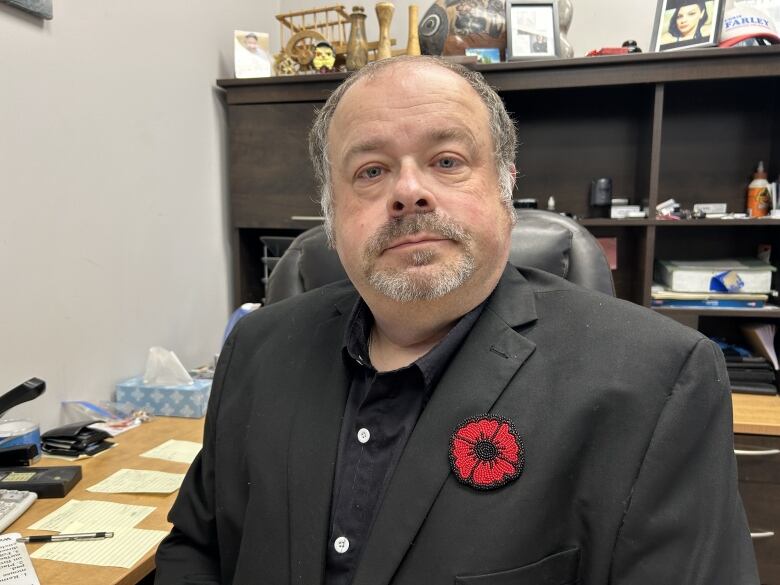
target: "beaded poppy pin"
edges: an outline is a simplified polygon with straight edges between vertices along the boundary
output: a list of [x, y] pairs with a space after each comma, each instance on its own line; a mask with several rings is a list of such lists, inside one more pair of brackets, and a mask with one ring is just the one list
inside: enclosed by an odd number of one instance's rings
[[452, 469], [458, 479], [463, 483], [478, 489], [494, 489], [518, 478], [522, 472], [525, 464], [524, 445], [510, 420], [504, 418], [488, 414], [470, 418], [459, 425], [451, 436], [449, 457]]

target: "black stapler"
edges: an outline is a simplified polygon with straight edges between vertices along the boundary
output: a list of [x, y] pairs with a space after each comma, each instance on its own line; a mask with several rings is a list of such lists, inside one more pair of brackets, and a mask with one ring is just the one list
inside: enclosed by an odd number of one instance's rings
[[45, 391], [46, 385], [44, 381], [34, 377], [17, 386], [4, 394], [0, 396], [0, 417], [2, 417], [8, 410], [25, 402], [35, 399]]
[[[0, 418], [13, 407], [36, 398], [45, 391], [46, 385], [44, 381], [35, 377], [26, 381], [0, 396]], [[41, 455], [36, 445], [16, 445], [9, 447], [2, 447], [4, 440], [0, 440], [0, 467], [23, 466], [28, 466], [39, 459]]]

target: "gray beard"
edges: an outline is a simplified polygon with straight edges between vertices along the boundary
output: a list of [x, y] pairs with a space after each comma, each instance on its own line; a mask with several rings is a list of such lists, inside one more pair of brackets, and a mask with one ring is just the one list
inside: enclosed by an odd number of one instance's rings
[[[379, 293], [397, 302], [409, 302], [433, 300], [444, 296], [460, 287], [471, 277], [475, 270], [475, 260], [471, 250], [471, 236], [455, 223], [438, 215], [435, 212], [410, 216], [388, 222], [370, 241], [364, 256], [364, 272], [370, 285]], [[424, 231], [440, 235], [456, 242], [464, 248], [463, 253], [454, 261], [443, 264], [425, 274], [420, 271], [408, 271], [404, 268], [375, 270], [374, 262], [388, 244], [398, 238], [419, 233]], [[421, 267], [435, 264], [437, 253], [431, 250], [422, 250], [411, 253], [409, 263], [411, 267]]]

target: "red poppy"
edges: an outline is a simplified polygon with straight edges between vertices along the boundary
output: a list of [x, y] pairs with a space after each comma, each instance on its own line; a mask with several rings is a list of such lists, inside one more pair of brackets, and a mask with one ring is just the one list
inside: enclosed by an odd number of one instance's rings
[[485, 415], [467, 419], [453, 433], [450, 443], [450, 462], [456, 477], [462, 482], [479, 489], [490, 489], [499, 487], [517, 478], [522, 472], [525, 460], [523, 444], [511, 422], [507, 419], [491, 415]]

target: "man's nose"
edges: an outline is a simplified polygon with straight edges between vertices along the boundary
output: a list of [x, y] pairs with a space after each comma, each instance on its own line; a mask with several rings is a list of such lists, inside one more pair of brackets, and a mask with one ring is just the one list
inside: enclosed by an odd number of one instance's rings
[[388, 210], [392, 217], [397, 217], [414, 213], [423, 213], [435, 211], [436, 205], [435, 196], [426, 185], [422, 171], [414, 161], [403, 161], [400, 168], [398, 177], [394, 185], [393, 191], [388, 201]]

